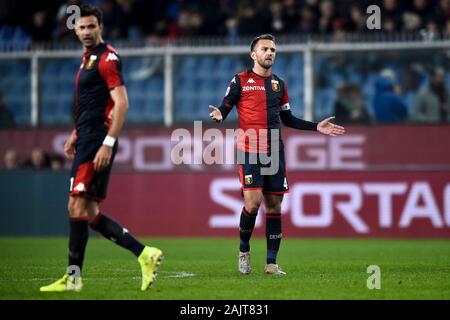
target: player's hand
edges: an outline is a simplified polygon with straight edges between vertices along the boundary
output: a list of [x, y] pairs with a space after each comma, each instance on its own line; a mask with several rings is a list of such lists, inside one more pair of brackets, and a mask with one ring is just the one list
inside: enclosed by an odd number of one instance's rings
[[318, 131], [323, 134], [332, 136], [336, 136], [341, 135], [345, 133], [345, 128], [341, 126], [331, 123], [331, 120], [335, 118], [334, 116], [327, 118], [318, 123], [317, 127], [317, 131]]
[[209, 108], [213, 111], [208, 115], [212, 118], [211, 119], [217, 122], [222, 122], [223, 118], [221, 113], [219, 109], [216, 107], [212, 105], [209, 105]]
[[73, 132], [64, 145], [64, 155], [65, 155], [67, 159], [71, 159], [71, 161], [74, 157], [76, 152], [75, 145], [77, 138], [77, 137], [76, 133]]
[[110, 163], [112, 155], [112, 148], [108, 146], [104, 145], [103, 144], [97, 152], [93, 162], [95, 171], [101, 171], [108, 167]]

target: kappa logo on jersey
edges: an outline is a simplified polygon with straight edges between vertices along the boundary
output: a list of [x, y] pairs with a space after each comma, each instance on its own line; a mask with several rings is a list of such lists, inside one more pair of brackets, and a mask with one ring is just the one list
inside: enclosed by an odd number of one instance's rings
[[255, 83], [255, 80], [253, 78], [249, 78], [247, 82], [248, 83]]
[[109, 53], [107, 57], [106, 62], [111, 61], [118, 61], [119, 59], [116, 54], [115, 54], [111, 52], [112, 53]]
[[81, 183], [78, 183], [76, 187], [75, 186], [74, 190], [80, 192], [84, 192], [86, 191], [86, 187], [85, 187], [84, 183], [80, 182]]
[[280, 86], [278, 81], [276, 80], [271, 80], [271, 82], [272, 90], [277, 92], [280, 91]]
[[245, 175], [244, 181], [246, 185], [251, 185], [253, 182], [253, 176], [251, 175]]
[[226, 90], [225, 95], [226, 96], [230, 93], [231, 87], [231, 83], [235, 83], [236, 85], [236, 80], [234, 76], [231, 81], [229, 86], [228, 86]]

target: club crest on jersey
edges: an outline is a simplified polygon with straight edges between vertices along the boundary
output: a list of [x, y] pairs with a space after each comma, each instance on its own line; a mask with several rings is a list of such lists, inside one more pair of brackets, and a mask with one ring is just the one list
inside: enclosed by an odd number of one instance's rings
[[95, 61], [97, 58], [97, 56], [95, 55], [91, 55], [87, 64], [86, 65], [86, 69], [90, 70], [91, 69], [93, 68]]
[[271, 84], [272, 90], [276, 92], [280, 91], [280, 88], [279, 81], [275, 80], [271, 80]]
[[253, 183], [253, 179], [252, 175], [245, 175], [245, 180], [244, 178], [245, 185], [251, 185]]

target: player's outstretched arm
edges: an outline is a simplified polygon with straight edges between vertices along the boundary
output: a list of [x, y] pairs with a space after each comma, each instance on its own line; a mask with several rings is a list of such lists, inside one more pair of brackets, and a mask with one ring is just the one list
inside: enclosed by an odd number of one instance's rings
[[212, 118], [211, 119], [219, 123], [223, 121], [223, 117], [221, 112], [220, 112], [219, 108], [216, 107], [212, 105], [209, 105], [210, 110], [211, 108], [211, 113], [208, 115]]
[[328, 118], [327, 118], [318, 123], [317, 127], [317, 131], [318, 131], [323, 134], [332, 136], [336, 136], [341, 135], [345, 133], [345, 128], [341, 126], [334, 124], [330, 121], [336, 118], [333, 116]]
[[316, 131], [317, 129], [318, 123], [314, 122], [312, 122], [297, 118], [293, 116], [291, 111], [292, 110], [289, 109], [282, 111], [280, 113], [280, 118], [283, 124], [287, 127], [289, 127], [295, 129], [303, 130]]

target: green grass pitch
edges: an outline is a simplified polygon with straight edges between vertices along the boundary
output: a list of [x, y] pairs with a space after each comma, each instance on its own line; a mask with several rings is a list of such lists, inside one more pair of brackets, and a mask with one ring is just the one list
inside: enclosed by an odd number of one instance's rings
[[[140, 274], [139, 265], [132, 254], [99, 237], [91, 237], [88, 244], [83, 275], [84, 289], [79, 293], [40, 293], [38, 288], [64, 275], [67, 258], [67, 238], [0, 238], [0, 299], [195, 299], [238, 299], [281, 299], [285, 300], [312, 299], [450, 299], [450, 240], [306, 239], [284, 239], [277, 263], [288, 273], [285, 277], [263, 275], [265, 259], [265, 239], [252, 239], [252, 274], [247, 276], [239, 274], [237, 270], [238, 239], [147, 238], [142, 240], [147, 244], [160, 247], [164, 251], [165, 259], [158, 274], [158, 279], [150, 291], [140, 292]], [[369, 290], [366, 285], [369, 275], [366, 268], [370, 265], [379, 265], [381, 272], [381, 289]]]

